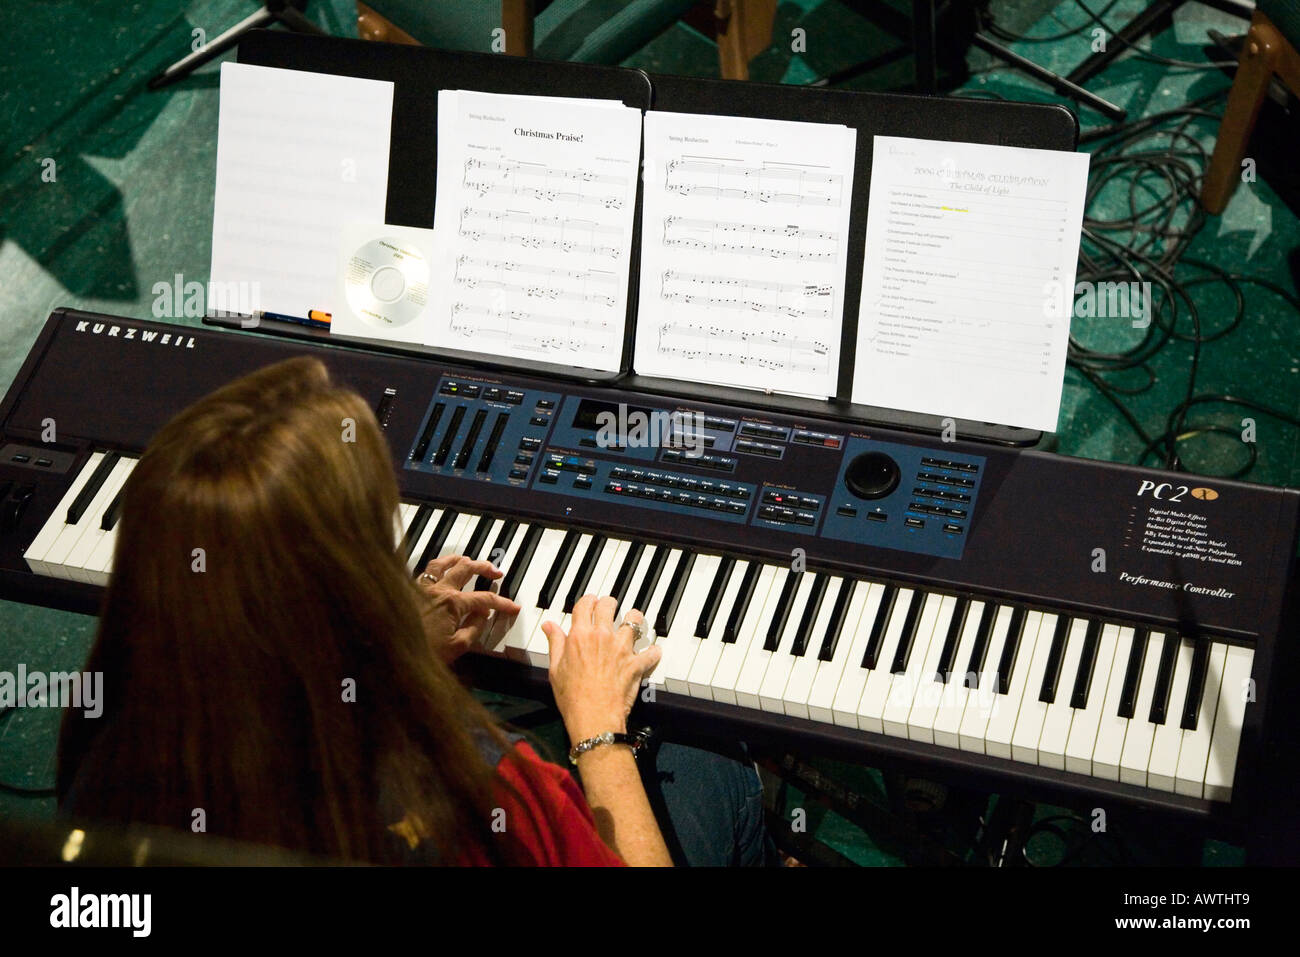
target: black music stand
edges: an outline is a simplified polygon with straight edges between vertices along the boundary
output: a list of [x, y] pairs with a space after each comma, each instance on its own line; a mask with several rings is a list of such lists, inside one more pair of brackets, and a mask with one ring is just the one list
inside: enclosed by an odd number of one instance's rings
[[148, 82], [148, 88], [155, 91], [188, 75], [194, 70], [212, 60], [234, 46], [251, 30], [268, 27], [278, 22], [295, 31], [309, 34], [326, 35], [324, 31], [308, 20], [303, 14], [307, 0], [262, 0], [263, 8], [247, 17], [195, 51], [172, 64]]

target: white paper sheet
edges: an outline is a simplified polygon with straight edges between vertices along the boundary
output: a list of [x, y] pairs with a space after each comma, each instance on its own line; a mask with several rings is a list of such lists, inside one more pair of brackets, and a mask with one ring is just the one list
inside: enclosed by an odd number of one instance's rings
[[639, 374], [718, 383], [824, 398], [836, 394], [856, 131], [842, 126], [723, 116], [650, 112], [645, 116], [645, 161], [641, 272], [634, 367]]
[[621, 365], [627, 309], [627, 290], [640, 141], [640, 111], [608, 101], [585, 102], [568, 98], [498, 95], [466, 91], [439, 92], [437, 197], [434, 228], [440, 238], [429, 343], [438, 346], [613, 372]]
[[260, 310], [305, 317], [310, 309], [334, 312], [337, 252], [341, 226], [350, 222], [383, 222], [386, 204], [393, 83], [227, 62], [222, 64], [211, 270], [212, 289], [257, 287]]
[[1089, 160], [1088, 154], [878, 136], [874, 140], [866, 246], [852, 397], [856, 403], [1049, 431], [1057, 429]]

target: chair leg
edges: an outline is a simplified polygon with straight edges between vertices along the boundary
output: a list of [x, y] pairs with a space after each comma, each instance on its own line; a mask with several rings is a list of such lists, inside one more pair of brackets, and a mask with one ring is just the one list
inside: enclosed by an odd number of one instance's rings
[[776, 10], [776, 0], [718, 0], [715, 10], [717, 21], [717, 38], [721, 77], [728, 79], [748, 80], [749, 76], [749, 61], [770, 44]]
[[1240, 181], [1241, 165], [1262, 104], [1286, 41], [1269, 21], [1257, 14], [1246, 37], [1239, 66], [1230, 92], [1210, 163], [1204, 178], [1200, 202], [1209, 213], [1217, 214], [1223, 211]]

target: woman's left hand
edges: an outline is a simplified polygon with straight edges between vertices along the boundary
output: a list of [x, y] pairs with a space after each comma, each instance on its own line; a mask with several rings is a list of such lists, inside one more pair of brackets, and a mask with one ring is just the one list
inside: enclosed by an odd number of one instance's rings
[[443, 660], [450, 663], [475, 646], [482, 638], [493, 615], [508, 617], [519, 614], [520, 606], [492, 591], [463, 591], [464, 586], [477, 575], [494, 581], [504, 574], [489, 562], [472, 560], [460, 554], [432, 560], [417, 580], [417, 584], [430, 600], [423, 605], [422, 612], [426, 633]]

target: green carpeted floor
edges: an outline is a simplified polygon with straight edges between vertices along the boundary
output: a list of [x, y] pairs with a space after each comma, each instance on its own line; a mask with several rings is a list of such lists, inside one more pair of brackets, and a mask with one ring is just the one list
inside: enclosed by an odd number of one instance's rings
[[[250, 11], [248, 0], [142, 0], [129, 4], [96, 0], [56, 0], [0, 7], [0, 28], [9, 41], [0, 69], [0, 386], [7, 389], [51, 308], [63, 305], [149, 318], [156, 282], [207, 280], [216, 146], [217, 74], [215, 65], [160, 93], [145, 92], [144, 81], [190, 48], [199, 29], [212, 36]], [[883, 4], [854, 0], [787, 0], [779, 6], [773, 45], [753, 62], [754, 79], [805, 84], [874, 56], [884, 65], [844, 85], [853, 88], [900, 89], [911, 80], [911, 58], [888, 56], [900, 47], [896, 19]], [[1246, 316], [1236, 329], [1201, 349], [1198, 392], [1239, 394], [1295, 417], [1300, 411], [1300, 314], [1272, 291], [1246, 284]], [[1295, 295], [1287, 259], [1300, 244], [1300, 222], [1268, 184], [1271, 170], [1261, 162], [1259, 182], [1243, 185], [1222, 217], [1209, 217], [1186, 254], [1277, 283]], [[0, 669], [77, 669], [85, 658], [94, 620], [0, 601]], [[1127, 55], [1087, 85], [1139, 117], [1165, 111], [1227, 87], [1229, 79], [1218, 70], [1186, 70]], [[1124, 462], [1137, 462], [1146, 442], [1077, 370], [1068, 370], [1057, 447], [1063, 453]], [[0, 783], [42, 789], [52, 782], [58, 713], [29, 708], [0, 719]], [[1257, 418], [1257, 460], [1246, 479], [1273, 484], [1300, 485], [1300, 428], [1237, 407], [1206, 405], [1192, 419], [1239, 429], [1244, 414]], [[1192, 346], [1174, 341], [1150, 359], [1151, 387], [1122, 399], [1138, 424], [1152, 436], [1164, 430], [1166, 415], [1186, 391]], [[627, 62], [651, 71], [716, 77], [718, 56], [711, 40], [680, 23], [656, 38]], [[1191, 2], [1177, 12], [1173, 27], [1142, 43], [1162, 56], [1199, 61], [1209, 26], [1230, 34], [1244, 32], [1243, 23]], [[997, 24], [1013, 32], [1047, 37], [1088, 23], [1074, 1], [1006, 2], [991, 7]], [[960, 94], [1056, 102], [1043, 87], [972, 50], [958, 76]], [[903, 851], [832, 814], [811, 814], [817, 839], [858, 863], [899, 864]], [[1187, 468], [1212, 474], [1229, 474], [1243, 462], [1241, 443], [1220, 434], [1198, 433], [1179, 447]], [[1127, 835], [1122, 857], [1105, 847], [1075, 856], [1081, 862], [1186, 860], [1189, 850], [1169, 835]], [[1089, 54], [1093, 37], [1085, 31], [1050, 42], [1014, 42], [1013, 49], [1063, 74]], [[1074, 338], [1092, 349], [1116, 351], [1132, 346], [1134, 331], [1120, 324], [1075, 319]], [[1229, 287], [1211, 283], [1193, 289], [1206, 333], [1223, 327], [1233, 310]], [[871, 801], [884, 794], [881, 776], [869, 769], [822, 763], [824, 773]], [[311, 3], [316, 21], [336, 35], [356, 35], [351, 6], [344, 0]], [[53, 800], [0, 792], [0, 817], [50, 816]], [[1104, 190], [1089, 214], [1111, 220], [1126, 214], [1127, 190]], [[1070, 835], [1045, 828], [1035, 851], [1045, 862], [1067, 856]], [[1189, 851], [1208, 864], [1238, 861], [1235, 849], [1211, 842]], [[1105, 16], [1116, 25], [1126, 22], [1144, 4], [1121, 0]], [[1205, 119], [1187, 128], [1203, 146], [1211, 146], [1217, 123]], [[1138, 373], [1113, 380], [1120, 389], [1146, 384]], [[1080, 110], [1085, 130], [1103, 124], [1102, 116]], [[1206, 109], [1222, 112], [1221, 96]], [[1042, 806], [1040, 820], [1059, 813]]]

